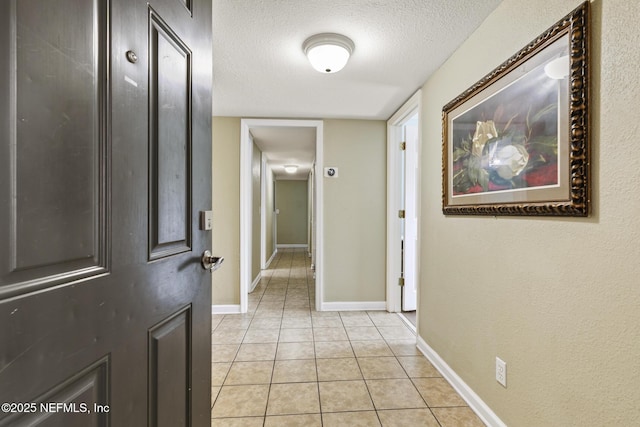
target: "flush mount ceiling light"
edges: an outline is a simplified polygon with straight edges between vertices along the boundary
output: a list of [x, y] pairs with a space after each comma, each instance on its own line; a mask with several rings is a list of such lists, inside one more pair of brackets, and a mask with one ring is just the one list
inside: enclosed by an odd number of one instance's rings
[[298, 166], [296, 165], [285, 165], [284, 168], [286, 173], [292, 174], [296, 172], [298, 168]]
[[352, 40], [342, 35], [333, 33], [323, 33], [309, 37], [303, 44], [303, 50], [315, 70], [324, 73], [334, 73], [341, 70], [346, 64], [354, 50], [355, 46]]

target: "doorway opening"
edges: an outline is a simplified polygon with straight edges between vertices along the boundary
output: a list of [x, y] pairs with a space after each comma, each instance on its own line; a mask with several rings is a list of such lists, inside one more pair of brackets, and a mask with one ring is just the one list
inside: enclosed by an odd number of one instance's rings
[[419, 188], [420, 176], [421, 129], [420, 124], [421, 91], [417, 91], [388, 121], [387, 126], [388, 131], [387, 162], [388, 177], [387, 191], [387, 311], [400, 313], [404, 321], [415, 331], [417, 327], [417, 313], [419, 292], [418, 288], [419, 274], [419, 226], [418, 222], [420, 206]]
[[[278, 245], [292, 247], [306, 247], [312, 264], [315, 268], [315, 303], [318, 310], [322, 299], [322, 232], [323, 222], [321, 205], [322, 197], [322, 182], [315, 168], [322, 164], [323, 142], [323, 122], [315, 120], [241, 119], [240, 176], [240, 311], [245, 314], [248, 309], [248, 294], [259, 280], [261, 270], [266, 269], [276, 253]], [[278, 232], [277, 228], [279, 208], [276, 204], [277, 181], [307, 181], [302, 187], [307, 189], [306, 205], [308, 213], [303, 229], [303, 241], [278, 241]], [[285, 166], [298, 166], [296, 171], [292, 173], [285, 172]], [[256, 173], [259, 177], [259, 184], [256, 186]], [[257, 156], [258, 151], [263, 154]]]

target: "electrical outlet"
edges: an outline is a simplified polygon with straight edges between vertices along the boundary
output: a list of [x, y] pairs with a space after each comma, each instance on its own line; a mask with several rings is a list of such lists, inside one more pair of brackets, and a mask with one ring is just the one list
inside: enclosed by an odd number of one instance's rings
[[506, 362], [505, 362], [498, 357], [496, 357], [496, 381], [506, 388], [507, 386], [507, 371]]

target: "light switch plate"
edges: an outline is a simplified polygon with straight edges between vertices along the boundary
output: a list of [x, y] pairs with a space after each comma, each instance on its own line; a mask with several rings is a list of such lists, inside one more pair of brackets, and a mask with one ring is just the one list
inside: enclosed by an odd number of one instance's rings
[[506, 388], [507, 386], [507, 368], [506, 364], [503, 360], [498, 357], [496, 357], [496, 381]]

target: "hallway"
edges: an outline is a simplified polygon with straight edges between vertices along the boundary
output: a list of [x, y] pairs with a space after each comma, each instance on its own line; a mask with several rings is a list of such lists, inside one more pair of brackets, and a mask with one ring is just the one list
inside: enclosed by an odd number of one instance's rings
[[415, 337], [396, 314], [381, 311], [359, 312], [317, 312], [313, 310], [314, 288], [313, 273], [305, 249], [285, 249], [278, 252], [256, 288], [249, 296], [249, 312], [245, 314], [213, 315], [212, 376], [212, 426], [306, 426], [373, 426], [482, 427], [483, 423], [415, 347]]

